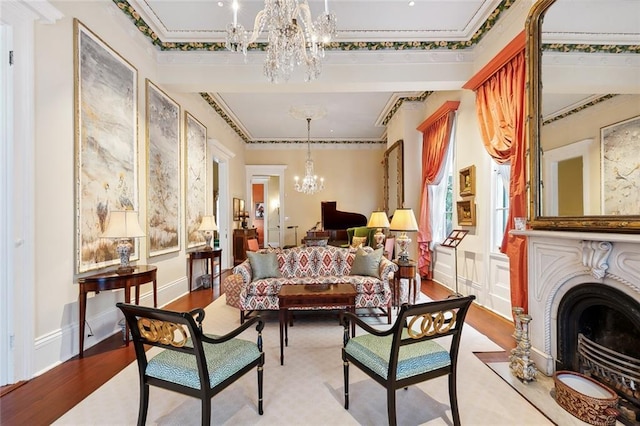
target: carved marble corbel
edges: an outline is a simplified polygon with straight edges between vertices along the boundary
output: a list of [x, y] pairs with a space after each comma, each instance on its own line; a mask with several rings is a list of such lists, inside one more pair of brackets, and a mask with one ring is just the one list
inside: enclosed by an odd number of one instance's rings
[[584, 240], [581, 241], [582, 253], [582, 261], [583, 265], [591, 270], [591, 275], [597, 279], [603, 279], [609, 266], [607, 262], [612, 250], [612, 243], [604, 241], [592, 241]]

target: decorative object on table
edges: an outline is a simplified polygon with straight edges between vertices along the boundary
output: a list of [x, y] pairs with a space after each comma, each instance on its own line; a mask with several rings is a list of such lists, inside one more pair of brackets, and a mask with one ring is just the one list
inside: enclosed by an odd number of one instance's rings
[[148, 160], [147, 171], [147, 201], [148, 247], [149, 256], [156, 256], [180, 250], [180, 213], [181, 165], [181, 110], [179, 105], [158, 87], [149, 80], [146, 80], [146, 86], [147, 156]]
[[117, 240], [116, 250], [120, 259], [120, 265], [116, 272], [120, 274], [127, 274], [133, 272], [134, 268], [130, 264], [130, 254], [133, 247], [131, 240], [132, 238], [143, 237], [145, 234], [138, 222], [138, 212], [131, 210], [126, 210], [122, 211], [111, 211], [109, 214], [107, 227], [102, 235], [103, 238], [111, 238]]
[[476, 226], [476, 221], [475, 208], [474, 197], [471, 197], [468, 199], [457, 202], [457, 210], [458, 224], [462, 226]]
[[512, 349], [509, 359], [509, 366], [514, 376], [526, 383], [535, 380], [538, 371], [530, 356], [531, 344], [529, 336], [529, 324], [532, 319], [530, 315], [524, 313], [523, 307], [514, 307], [512, 310], [515, 323], [514, 337], [516, 341], [516, 348]]
[[233, 12], [233, 23], [227, 25], [226, 48], [233, 52], [242, 52], [246, 57], [248, 45], [254, 43], [262, 33], [266, 30], [266, 57], [264, 65], [264, 73], [272, 83], [284, 82], [288, 81], [295, 66], [304, 64], [306, 68], [305, 81], [313, 80], [320, 75], [322, 59], [324, 58], [324, 48], [336, 35], [336, 17], [328, 8], [328, 0], [324, 2], [324, 12], [319, 15], [315, 21], [311, 20], [311, 11], [306, 0], [289, 0], [271, 1], [265, 0], [265, 7], [256, 16], [250, 38], [242, 24], [238, 23], [237, 16], [239, 7], [238, 0], [233, 0], [232, 6]]
[[475, 165], [471, 165], [471, 166], [464, 168], [459, 171], [459, 192], [460, 196], [468, 196], [475, 195]]
[[617, 409], [619, 398], [616, 392], [607, 386], [589, 377], [579, 373], [571, 371], [556, 371], [553, 376], [555, 388], [555, 398], [557, 403], [571, 414], [583, 421], [592, 425], [603, 426], [612, 426], [617, 423], [616, 418], [621, 414]]
[[391, 227], [387, 216], [384, 211], [373, 211], [366, 227], [373, 228], [377, 228], [375, 233], [373, 237], [376, 244], [376, 248], [382, 248], [384, 245], [385, 235], [381, 230]]
[[418, 232], [418, 226], [412, 209], [408, 208], [400, 208], [395, 210], [390, 225], [390, 231], [399, 231], [400, 235], [397, 237], [396, 241], [400, 250], [398, 257], [399, 261], [408, 261], [409, 259], [408, 249], [411, 239], [407, 236], [407, 232]]
[[458, 276], [457, 247], [468, 232], [467, 230], [452, 230], [449, 235], [441, 245], [444, 247], [449, 247], [454, 249], [454, 263], [455, 268], [454, 270], [455, 288], [455, 292], [451, 297], [458, 297], [462, 296], [458, 290]]
[[201, 234], [198, 230], [199, 224], [199, 219], [205, 214], [206, 206], [207, 170], [207, 128], [194, 117], [190, 113], [185, 113], [186, 167], [186, 234], [187, 248], [200, 246], [204, 242]]
[[297, 119], [303, 119], [307, 121], [307, 158], [305, 162], [305, 174], [301, 182], [299, 182], [299, 176], [294, 176], [295, 182], [294, 187], [296, 191], [301, 192], [308, 195], [312, 195], [324, 189], [324, 178], [317, 176], [314, 171], [314, 163], [311, 157], [310, 142], [310, 127], [312, 119], [320, 119], [326, 115], [326, 109], [320, 106], [309, 105], [300, 107], [291, 107], [290, 111], [290, 115]]
[[219, 230], [215, 221], [215, 216], [211, 215], [212, 216], [203, 216], [198, 230], [203, 233], [206, 243], [204, 250], [212, 250], [213, 248], [211, 245], [211, 243], [214, 231]]
[[137, 123], [138, 77], [136, 69], [75, 18], [73, 22], [74, 37], [75, 127], [75, 181], [76, 213], [75, 228], [76, 272], [81, 273], [117, 264], [118, 258], [109, 241], [100, 239], [105, 229], [109, 210], [137, 209], [138, 174], [135, 166], [138, 162], [137, 149]]
[[247, 229], [248, 227], [248, 223], [249, 213], [246, 211], [242, 211], [240, 214], [241, 225], [242, 229]]

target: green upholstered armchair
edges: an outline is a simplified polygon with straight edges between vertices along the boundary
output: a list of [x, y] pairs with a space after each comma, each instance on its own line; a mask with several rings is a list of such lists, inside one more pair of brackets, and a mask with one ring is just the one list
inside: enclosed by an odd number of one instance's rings
[[347, 246], [351, 246], [353, 237], [367, 237], [365, 246], [373, 247], [374, 240], [373, 236], [376, 232], [376, 228], [369, 228], [365, 226], [360, 226], [362, 227], [357, 227], [347, 228], [348, 243]]
[[[203, 425], [209, 425], [211, 414], [211, 398], [249, 371], [257, 366], [258, 382], [258, 414], [263, 415], [263, 372], [264, 358], [261, 333], [264, 325], [259, 316], [253, 317], [234, 330], [223, 336], [206, 335], [202, 331], [202, 322], [206, 312], [199, 308], [189, 312], [177, 312], [117, 302], [117, 307], [123, 312], [130, 329], [137, 359], [140, 382], [140, 396], [138, 420], [137, 424], [143, 426], [146, 422], [149, 399], [149, 386], [152, 385], [201, 399], [202, 414], [201, 421]], [[236, 337], [255, 323], [258, 334], [256, 343]], [[148, 360], [144, 345], [156, 346], [165, 349]]]
[[[342, 312], [340, 318], [344, 328], [344, 345], [342, 352], [344, 375], [345, 409], [349, 409], [349, 367], [350, 363], [357, 367], [387, 389], [387, 398], [388, 424], [392, 426], [396, 425], [396, 390], [443, 375], [448, 375], [449, 395], [454, 426], [460, 425], [456, 391], [456, 379], [457, 359], [462, 329], [467, 312], [475, 296], [469, 296], [413, 305], [404, 304], [399, 311], [395, 324], [387, 330], [377, 330], [352, 313]], [[368, 333], [354, 337], [350, 337], [348, 325], [354, 322]], [[451, 335], [450, 343], [444, 346], [432, 339]]]

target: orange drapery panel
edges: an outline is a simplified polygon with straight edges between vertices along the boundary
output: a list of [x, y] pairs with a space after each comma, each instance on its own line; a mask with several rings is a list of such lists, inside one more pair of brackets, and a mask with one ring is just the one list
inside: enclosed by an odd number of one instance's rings
[[497, 71], [476, 90], [476, 106], [483, 142], [489, 154], [499, 163], [510, 162], [511, 175], [509, 193], [509, 214], [501, 249], [509, 257], [510, 265], [511, 302], [513, 307], [518, 306], [528, 310], [527, 257], [526, 237], [509, 235], [513, 225], [513, 217], [527, 217], [526, 183], [525, 108], [525, 52], [523, 50]]
[[418, 268], [421, 276], [428, 276], [431, 259], [431, 253], [429, 247], [432, 237], [430, 204], [428, 186], [438, 183], [441, 177], [440, 175], [449, 143], [453, 119], [454, 112], [448, 112], [436, 121], [425, 130], [423, 134], [422, 153], [422, 190], [419, 217], [418, 245], [419, 251]]

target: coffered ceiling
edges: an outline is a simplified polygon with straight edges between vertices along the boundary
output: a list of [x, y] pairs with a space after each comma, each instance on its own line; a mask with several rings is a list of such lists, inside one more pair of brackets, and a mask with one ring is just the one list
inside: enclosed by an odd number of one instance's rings
[[[320, 78], [305, 83], [303, 72], [296, 72], [287, 83], [272, 84], [264, 77], [262, 68], [265, 55], [258, 49], [250, 50], [246, 58], [224, 48], [226, 26], [233, 20], [230, 0], [113, 0], [139, 30], [145, 33], [158, 50], [160, 84], [178, 91], [201, 93], [246, 142], [305, 142], [307, 137], [306, 121], [292, 118], [289, 111], [292, 106], [319, 105], [327, 111], [326, 117], [311, 123], [311, 137], [313, 141], [336, 142], [383, 142], [385, 137], [385, 124], [399, 105], [406, 100], [424, 100], [430, 91], [460, 89], [473, 74], [474, 48], [485, 33], [516, 3], [529, 9], [532, 0], [358, 0], [328, 0], [328, 7], [337, 17], [338, 36], [327, 51]], [[264, 0], [239, 0], [238, 22], [251, 30], [256, 13], [264, 7]], [[308, 0], [313, 18], [324, 10], [325, 0]], [[590, 0], [591, 3], [605, 4], [640, 3], [621, 0]], [[572, 33], [582, 31], [573, 18], [571, 26]], [[602, 8], [591, 11], [594, 17], [601, 17]], [[553, 32], [563, 33], [562, 25]], [[571, 9], [561, 12], [571, 15]]]

